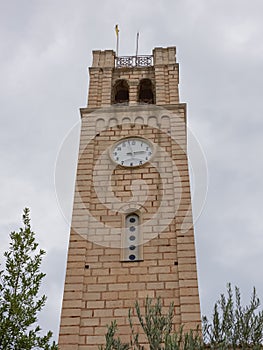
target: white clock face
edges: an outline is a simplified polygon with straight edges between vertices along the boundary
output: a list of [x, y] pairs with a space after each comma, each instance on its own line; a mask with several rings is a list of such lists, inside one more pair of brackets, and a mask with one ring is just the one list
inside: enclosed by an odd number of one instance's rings
[[138, 138], [134, 137], [135, 138], [126, 138], [120, 141], [113, 147], [112, 152], [112, 156], [115, 162], [123, 166], [132, 167], [141, 165], [147, 162], [151, 157], [153, 153], [153, 148], [151, 144], [146, 140], [142, 138]]

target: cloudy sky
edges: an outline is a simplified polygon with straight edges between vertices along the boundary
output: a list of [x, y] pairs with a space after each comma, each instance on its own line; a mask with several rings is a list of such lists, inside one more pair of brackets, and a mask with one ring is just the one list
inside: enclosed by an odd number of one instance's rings
[[42, 290], [48, 295], [48, 302], [39, 320], [44, 329], [52, 329], [57, 338], [63, 287], [69, 229], [68, 220], [72, 199], [78, 137], [73, 138], [64, 165], [66, 169], [64, 181], [66, 206], [67, 210], [62, 213], [56, 198], [56, 188], [54, 184], [55, 170], [59, 151], [67, 134], [80, 119], [78, 108], [86, 106], [88, 80], [87, 67], [91, 65], [91, 52], [95, 49], [115, 49], [115, 36], [114, 27], [117, 22], [120, 28], [120, 55], [134, 54], [136, 31], [140, 32], [139, 54], [150, 54], [154, 47], [177, 46], [177, 59], [180, 65], [180, 100], [188, 103], [188, 122], [190, 128], [202, 146], [207, 162], [209, 181], [207, 198], [202, 215], [198, 218], [195, 229], [202, 314], [209, 314], [213, 304], [228, 282], [239, 286], [246, 302], [254, 285], [263, 301], [263, 282], [261, 269], [263, 264], [262, 178], [263, 118], [262, 96], [263, 86], [263, 0], [135, 0], [128, 2], [113, 0], [7, 0], [0, 0], [0, 73], [1, 159], [0, 186], [1, 190], [0, 219], [1, 251], [8, 247], [8, 233], [21, 227], [22, 209], [26, 206], [31, 208], [32, 225], [42, 248], [48, 251], [42, 267], [47, 274]]

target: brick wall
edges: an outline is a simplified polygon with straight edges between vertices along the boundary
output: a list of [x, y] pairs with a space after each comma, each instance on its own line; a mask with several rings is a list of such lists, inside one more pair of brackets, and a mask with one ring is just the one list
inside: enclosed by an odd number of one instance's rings
[[[154, 49], [154, 60], [156, 67], [125, 69], [118, 70], [108, 65], [113, 64], [111, 51], [104, 52], [96, 51], [90, 78], [89, 107], [81, 109], [82, 123], [79, 157], [75, 189], [75, 193], [62, 312], [59, 343], [61, 350], [73, 349], [97, 349], [99, 344], [103, 344], [106, 327], [113, 319], [117, 320], [119, 334], [125, 342], [129, 340], [128, 309], [133, 306], [136, 299], [142, 306], [147, 296], [154, 298], [161, 296], [166, 311], [172, 301], [175, 306], [175, 328], [184, 323], [186, 330], [196, 327], [200, 322], [200, 314], [196, 267], [194, 236], [192, 224], [191, 201], [186, 146], [185, 104], [179, 104], [178, 89], [178, 66], [175, 62], [175, 47], [166, 49]], [[137, 168], [124, 168], [115, 164], [110, 156], [111, 149], [115, 142], [127, 136], [144, 137], [154, 145], [155, 153], [151, 161]], [[121, 243], [124, 230], [125, 215], [131, 212], [139, 213], [141, 219], [140, 232], [142, 236], [142, 261], [122, 262]], [[152, 105], [136, 105], [138, 81], [143, 77], [148, 77], [154, 81], [156, 89], [156, 101], [166, 109]], [[111, 106], [111, 88], [119, 78], [128, 80], [130, 87], [130, 106]], [[107, 62], [106, 68], [98, 66]]]

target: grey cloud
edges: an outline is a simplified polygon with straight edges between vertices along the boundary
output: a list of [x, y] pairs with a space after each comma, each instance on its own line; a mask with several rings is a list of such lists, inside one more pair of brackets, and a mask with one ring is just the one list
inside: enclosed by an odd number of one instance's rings
[[[56, 202], [54, 182], [54, 171], [59, 148], [66, 134], [79, 119], [78, 108], [86, 105], [88, 76], [86, 67], [91, 64], [91, 50], [115, 48], [115, 24], [120, 23], [120, 53], [124, 55], [134, 53], [136, 31], [140, 30], [140, 53], [151, 53], [152, 47], [177, 45], [177, 59], [180, 65], [180, 93], [182, 102], [188, 102], [188, 122], [203, 147], [207, 159], [209, 178], [209, 186], [207, 200], [204, 210], [196, 225], [196, 234], [199, 280], [203, 313], [207, 313], [229, 280], [239, 285], [247, 298], [255, 284], [260, 295], [263, 299], [263, 285], [259, 266], [263, 264], [262, 249], [262, 136], [262, 92], [263, 50], [262, 43], [263, 27], [261, 16], [263, 9], [262, 1], [223, 1], [170, 0], [154, 3], [149, 0], [143, 2], [136, 0], [123, 7], [123, 2], [102, 0], [95, 3], [84, 1], [7, 1], [1, 10], [0, 99], [1, 133], [0, 137], [1, 175], [1, 238], [10, 230], [20, 227], [20, 214], [25, 205], [32, 207], [32, 223], [41, 243], [48, 252], [45, 261], [46, 279], [43, 287], [50, 300], [41, 317], [43, 328], [48, 329], [52, 326], [57, 337], [69, 229]], [[63, 180], [62, 188], [69, 191], [64, 195], [70, 202], [75, 170], [72, 168], [72, 176]], [[75, 159], [75, 147], [69, 159]]]

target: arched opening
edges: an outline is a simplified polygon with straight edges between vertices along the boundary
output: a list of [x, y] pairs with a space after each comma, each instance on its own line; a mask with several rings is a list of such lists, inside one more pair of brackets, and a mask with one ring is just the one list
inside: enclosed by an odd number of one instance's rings
[[134, 261], [138, 261], [142, 260], [142, 249], [141, 245], [140, 228], [140, 217], [135, 213], [130, 213], [132, 214], [128, 214], [125, 218], [125, 228], [123, 240], [123, 249], [124, 247], [123, 256], [123, 260], [132, 262]]
[[118, 80], [115, 84], [113, 88], [113, 97], [112, 102], [115, 103], [128, 103], [129, 101], [129, 86], [127, 82], [128, 81], [121, 79], [123, 80]]
[[139, 87], [138, 98], [138, 102], [143, 103], [155, 104], [154, 97], [154, 88], [151, 80], [149, 79], [142, 79], [140, 82]]

